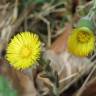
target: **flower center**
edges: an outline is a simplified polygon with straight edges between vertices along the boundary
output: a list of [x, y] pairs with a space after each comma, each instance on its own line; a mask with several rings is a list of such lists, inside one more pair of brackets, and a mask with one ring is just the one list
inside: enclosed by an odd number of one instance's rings
[[82, 43], [85, 43], [89, 41], [90, 39], [90, 34], [88, 32], [84, 31], [80, 31], [77, 36], [78, 40]]
[[29, 57], [31, 53], [30, 48], [24, 47], [23, 49], [22, 47], [21, 56], [24, 58], [28, 58]]

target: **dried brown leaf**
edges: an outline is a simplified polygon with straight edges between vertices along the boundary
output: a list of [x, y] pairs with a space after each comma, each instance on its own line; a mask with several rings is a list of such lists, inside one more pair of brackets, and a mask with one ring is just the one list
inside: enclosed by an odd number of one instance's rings
[[72, 30], [72, 25], [70, 24], [66, 24], [65, 27], [65, 31], [63, 32], [64, 33], [60, 35], [55, 41], [55, 43], [54, 41], [51, 47], [52, 50], [56, 53], [60, 53], [66, 49], [67, 43], [66, 45], [67, 39]]

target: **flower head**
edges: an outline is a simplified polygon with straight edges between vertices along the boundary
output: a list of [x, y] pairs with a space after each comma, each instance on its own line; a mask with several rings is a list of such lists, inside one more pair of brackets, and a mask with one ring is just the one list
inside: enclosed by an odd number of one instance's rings
[[82, 28], [77, 28], [73, 30], [72, 34], [69, 36], [68, 41], [68, 50], [73, 54], [77, 56], [84, 57], [84, 56], [88, 56], [90, 52], [91, 53], [94, 49], [94, 47], [95, 37], [92, 31], [86, 27], [80, 27]]
[[14, 68], [19, 69], [24, 69], [28, 68], [36, 63], [36, 62], [39, 58], [40, 56], [40, 52], [41, 48], [40, 47], [41, 43], [38, 36], [35, 34], [28, 32], [23, 32], [19, 34], [18, 34], [15, 36], [14, 37], [9, 44], [7, 49], [6, 56], [7, 59]]

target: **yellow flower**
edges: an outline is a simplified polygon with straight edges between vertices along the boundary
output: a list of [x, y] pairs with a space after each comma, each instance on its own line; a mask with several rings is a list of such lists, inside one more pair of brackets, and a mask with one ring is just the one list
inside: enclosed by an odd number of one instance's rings
[[24, 69], [29, 68], [29, 67], [34, 65], [39, 58], [40, 57], [41, 43], [38, 36], [35, 34], [28, 32], [20, 32], [22, 33], [18, 34], [15, 36], [14, 37], [9, 44], [7, 49], [6, 56], [7, 59], [14, 68], [19, 69]]
[[70, 52], [75, 55], [78, 56], [82, 57], [90, 55], [88, 54], [90, 53], [94, 50], [95, 44], [94, 46], [95, 41], [95, 37], [92, 31], [86, 27], [81, 27], [79, 28], [74, 29], [71, 35], [69, 36], [68, 41], [68, 48], [69, 52]]

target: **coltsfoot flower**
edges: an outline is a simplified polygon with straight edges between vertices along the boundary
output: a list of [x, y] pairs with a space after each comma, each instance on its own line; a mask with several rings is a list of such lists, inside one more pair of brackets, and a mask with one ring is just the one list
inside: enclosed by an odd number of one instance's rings
[[20, 32], [22, 33], [18, 34], [15, 36], [14, 37], [9, 44], [6, 52], [6, 57], [7, 59], [14, 68], [19, 69], [25, 69], [30, 67], [34, 65], [39, 58], [40, 56], [41, 47], [41, 43], [38, 36], [35, 34], [28, 32]]
[[78, 56], [82, 57], [87, 56], [94, 50], [95, 44], [94, 46], [95, 41], [95, 37], [93, 33], [89, 28], [85, 27], [82, 27], [74, 29], [71, 35], [69, 36], [68, 41], [68, 48], [69, 52], [70, 52], [75, 55]]

